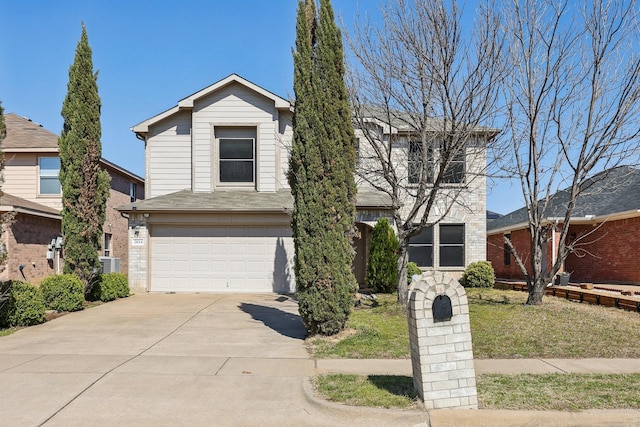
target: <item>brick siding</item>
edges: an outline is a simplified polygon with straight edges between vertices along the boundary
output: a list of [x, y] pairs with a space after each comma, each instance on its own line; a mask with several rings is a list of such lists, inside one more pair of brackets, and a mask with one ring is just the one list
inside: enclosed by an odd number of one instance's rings
[[[570, 225], [568, 239], [588, 233], [592, 233], [583, 240], [584, 244], [578, 252], [570, 254], [565, 261], [564, 270], [571, 273], [571, 282], [579, 282], [640, 283], [640, 241], [638, 234], [640, 230], [640, 217], [631, 218], [592, 225]], [[487, 259], [492, 263], [497, 278], [514, 279], [524, 279], [512, 255], [510, 265], [505, 265], [504, 245], [502, 234], [487, 236]], [[511, 232], [511, 240], [530, 272], [530, 243], [528, 230], [517, 230]], [[547, 260], [550, 268], [552, 257], [552, 245], [550, 241], [547, 248]]]
[[[54, 264], [46, 259], [47, 248], [52, 239], [59, 235], [61, 226], [59, 220], [22, 214], [17, 214], [5, 237], [8, 244], [8, 258], [5, 272], [3, 274], [3, 279], [22, 280], [38, 285], [45, 277], [55, 273]], [[19, 268], [20, 264], [24, 266], [21, 274]]]

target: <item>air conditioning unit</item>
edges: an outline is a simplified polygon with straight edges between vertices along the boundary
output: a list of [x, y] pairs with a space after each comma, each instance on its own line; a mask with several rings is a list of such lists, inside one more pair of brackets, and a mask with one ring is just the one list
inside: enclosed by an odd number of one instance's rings
[[119, 258], [109, 257], [100, 257], [100, 261], [102, 266], [102, 272], [106, 274], [107, 273], [121, 272], [120, 271], [120, 260]]

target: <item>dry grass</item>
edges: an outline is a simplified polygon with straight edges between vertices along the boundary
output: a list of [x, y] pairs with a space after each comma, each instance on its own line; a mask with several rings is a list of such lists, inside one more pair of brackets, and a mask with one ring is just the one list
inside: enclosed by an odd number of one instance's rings
[[[542, 306], [524, 306], [527, 293], [490, 289], [469, 289], [468, 293], [474, 356], [478, 358], [635, 358], [640, 357], [640, 314], [613, 308], [571, 302], [560, 298], [547, 296]], [[409, 358], [410, 354], [406, 315], [403, 307], [395, 303], [395, 295], [379, 296], [378, 303], [366, 309], [354, 310], [346, 332], [336, 337], [310, 337], [307, 342], [313, 356], [319, 358]]]
[[640, 358], [640, 314], [618, 309], [572, 302], [556, 297], [546, 296], [542, 306], [528, 306], [524, 305], [527, 296], [525, 292], [471, 289], [468, 292], [474, 354], [476, 358], [529, 358], [533, 357], [554, 358]]

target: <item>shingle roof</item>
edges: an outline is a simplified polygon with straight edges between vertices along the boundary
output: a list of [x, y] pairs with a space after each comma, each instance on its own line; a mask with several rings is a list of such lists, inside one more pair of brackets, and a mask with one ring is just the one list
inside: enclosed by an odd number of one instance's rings
[[[412, 114], [406, 112], [386, 109], [381, 107], [369, 106], [363, 106], [358, 113], [365, 119], [369, 119], [374, 120], [381, 124], [387, 124], [396, 130], [402, 132], [415, 132], [419, 129], [421, 125], [419, 121], [422, 120], [422, 116], [412, 116]], [[435, 117], [428, 118], [425, 124], [428, 130], [435, 132], [441, 132], [446, 122], [439, 118]], [[475, 126], [471, 129], [466, 130], [481, 134], [485, 134], [491, 138], [498, 134], [501, 130], [483, 126]], [[450, 124], [446, 126], [450, 130]]]
[[27, 150], [40, 149], [43, 151], [58, 151], [58, 136], [42, 127], [42, 126], [26, 118], [24, 118], [12, 113], [5, 114], [5, 122], [7, 130], [6, 138], [2, 142], [1, 147], [3, 151], [8, 152], [15, 150]]
[[23, 210], [28, 211], [36, 215], [39, 214], [45, 214], [48, 216], [60, 216], [60, 211], [56, 209], [34, 202], [12, 195], [3, 192], [0, 196], [0, 206], [11, 207], [15, 210]]
[[[287, 212], [293, 209], [293, 198], [289, 189], [283, 189], [276, 192], [234, 191], [223, 191], [195, 193], [190, 190], [185, 190], [144, 200], [118, 207], [119, 211], [155, 211], [178, 212], [209, 212], [242, 211], [264, 212], [269, 211]], [[359, 192], [357, 196], [356, 206], [361, 208], [368, 207], [375, 207], [381, 209], [390, 208], [390, 199], [385, 194], [376, 192]]]
[[[591, 180], [586, 181], [582, 192], [576, 200], [576, 205], [572, 215], [574, 219], [593, 215], [595, 217], [611, 216], [615, 214], [637, 210], [640, 210], [640, 170], [629, 167], [621, 167], [606, 171], [594, 176]], [[520, 224], [528, 221], [526, 206], [487, 223], [487, 231], [506, 228]], [[565, 189], [554, 194], [549, 201], [544, 217], [549, 218], [564, 218], [569, 198], [569, 190]]]
[[[59, 153], [58, 136], [36, 123], [27, 118], [22, 117], [12, 113], [5, 114], [5, 122], [7, 131], [7, 135], [0, 145], [3, 152], [38, 152]], [[143, 178], [123, 168], [118, 165], [101, 157], [100, 161], [104, 167], [110, 168], [136, 181], [145, 182]]]

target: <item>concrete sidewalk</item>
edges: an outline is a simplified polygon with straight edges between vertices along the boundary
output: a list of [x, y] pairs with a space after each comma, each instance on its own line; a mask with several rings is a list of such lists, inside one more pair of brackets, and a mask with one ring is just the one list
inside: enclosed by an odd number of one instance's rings
[[[640, 373], [640, 359], [476, 359], [474, 362], [476, 374], [528, 374], [571, 373], [627, 374], [632, 373]], [[315, 361], [316, 373], [350, 373], [362, 375], [374, 374], [379, 375], [412, 375], [411, 361], [407, 359], [393, 360], [335, 359], [319, 359]]]

